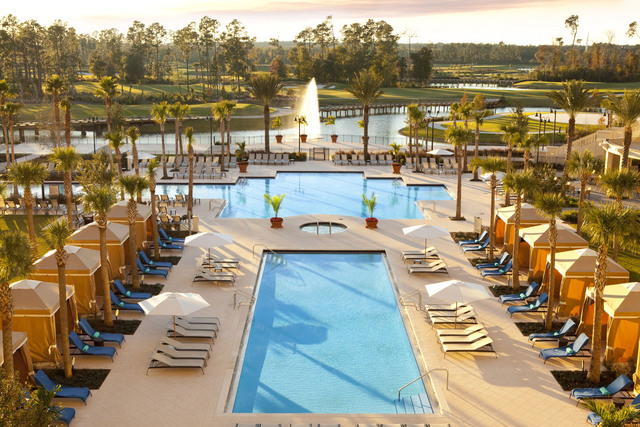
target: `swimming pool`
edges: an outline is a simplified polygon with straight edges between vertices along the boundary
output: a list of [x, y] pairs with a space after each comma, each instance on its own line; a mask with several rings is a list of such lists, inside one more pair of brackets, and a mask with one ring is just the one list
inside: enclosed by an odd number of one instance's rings
[[[278, 255], [268, 254], [263, 259], [253, 316], [245, 334], [249, 334], [243, 349], [234, 382], [235, 394], [233, 413], [396, 413], [394, 401], [400, 387], [421, 376], [398, 307], [385, 261], [381, 253], [283, 253]], [[403, 395], [426, 394], [424, 384], [420, 380], [403, 391]]]
[[[361, 173], [290, 173], [279, 173], [275, 179], [257, 178], [243, 179], [235, 185], [208, 185], [200, 184], [194, 186], [194, 197], [205, 199], [227, 199], [227, 205], [220, 216], [224, 218], [270, 218], [274, 213], [264, 199], [264, 194], [286, 194], [279, 215], [283, 217], [308, 214], [326, 214], [345, 215], [366, 218], [368, 213], [362, 201], [362, 194], [369, 196], [374, 192], [378, 197], [378, 204], [374, 212], [375, 216], [380, 219], [424, 219], [416, 204], [416, 200], [448, 200], [452, 199], [444, 186], [405, 186], [401, 180], [383, 179], [365, 179]], [[186, 185], [157, 185], [156, 194], [184, 194], [188, 191]]]

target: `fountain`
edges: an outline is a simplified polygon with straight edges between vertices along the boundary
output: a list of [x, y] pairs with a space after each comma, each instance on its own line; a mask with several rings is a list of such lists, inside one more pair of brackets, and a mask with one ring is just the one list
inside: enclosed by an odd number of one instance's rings
[[298, 112], [301, 115], [305, 116], [308, 124], [304, 132], [308, 135], [308, 139], [315, 139], [319, 138], [321, 134], [320, 127], [320, 118], [318, 101], [317, 88], [315, 78], [312, 78], [307, 87], [304, 95], [302, 104]]

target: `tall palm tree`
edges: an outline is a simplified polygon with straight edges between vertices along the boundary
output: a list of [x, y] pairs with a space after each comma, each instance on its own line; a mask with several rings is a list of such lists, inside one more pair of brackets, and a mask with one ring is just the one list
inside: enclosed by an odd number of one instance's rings
[[355, 75], [350, 84], [351, 87], [345, 89], [363, 104], [363, 122], [364, 136], [363, 140], [364, 156], [368, 157], [368, 135], [369, 115], [370, 107], [374, 101], [384, 94], [384, 92], [381, 88], [384, 80], [378, 76], [371, 70], [364, 70]]
[[[117, 82], [116, 78], [110, 76], [106, 76], [99, 81], [98, 88], [95, 93], [98, 97], [104, 98], [106, 107], [107, 132], [111, 134], [111, 115], [113, 98], [117, 96], [118, 92]], [[113, 163], [111, 147], [109, 145], [109, 163], [113, 171]]]
[[409, 156], [413, 158], [413, 150], [412, 146], [413, 136], [413, 117], [417, 115], [417, 111], [419, 111], [419, 108], [417, 104], [410, 104], [406, 106], [407, 117], [404, 122], [408, 125], [409, 135], [409, 141], [408, 145], [409, 149]]
[[[623, 210], [623, 205], [622, 200], [626, 197], [631, 197], [640, 184], [640, 174], [639, 172], [627, 169], [622, 169], [620, 170], [607, 172], [600, 176], [599, 180], [600, 185], [607, 195], [609, 197], [615, 199], [617, 208], [621, 211]], [[613, 244], [613, 249], [612, 258], [617, 262], [619, 249], [619, 239], [614, 235]]]
[[[119, 185], [129, 197], [127, 205], [127, 214], [129, 226], [130, 238], [129, 237], [130, 252], [132, 280], [132, 285], [134, 289], [140, 289], [140, 282], [137, 268], [135, 264], [135, 260], [137, 256], [137, 249], [135, 223], [138, 213], [137, 203], [135, 198], [138, 193], [147, 189], [149, 184], [146, 178], [135, 175], [123, 175], [118, 180]], [[144, 238], [144, 236], [140, 236], [140, 238]]]
[[[105, 137], [109, 142], [109, 147], [115, 151], [116, 163], [115, 170], [119, 178], [123, 176], [122, 172], [121, 153], [121, 149], [125, 142], [124, 139], [124, 134], [121, 128], [117, 130], [106, 134], [105, 133]], [[124, 191], [121, 187], [121, 200], [124, 200]]]
[[552, 326], [553, 310], [555, 303], [555, 263], [557, 239], [557, 235], [556, 218], [560, 215], [565, 204], [565, 201], [561, 193], [546, 193], [540, 192], [534, 201], [534, 205], [542, 215], [549, 220], [549, 240], [550, 244], [549, 279], [549, 287], [548, 292], [549, 298], [547, 310], [545, 318], [545, 329], [550, 332]]
[[455, 102], [450, 105], [449, 109], [449, 113], [448, 117], [453, 121], [453, 127], [457, 127], [457, 121], [460, 117], [459, 113], [460, 111], [460, 104], [456, 102]]
[[225, 171], [225, 149], [224, 151], [225, 143], [224, 137], [225, 129], [225, 121], [227, 114], [226, 104], [223, 102], [219, 102], [212, 105], [211, 108], [212, 115], [219, 123], [219, 127], [221, 139], [221, 155], [220, 157], [221, 171]]
[[[473, 105], [470, 101], [460, 102], [460, 105], [458, 113], [461, 120], [464, 120], [465, 129], [467, 130], [469, 129], [468, 122], [473, 116]], [[463, 170], [466, 171], [467, 169], [467, 152], [468, 140], [465, 146], [464, 151], [464, 157]]]
[[512, 285], [515, 290], [518, 290], [520, 286], [519, 277], [519, 234], [522, 212], [522, 207], [523, 199], [525, 194], [530, 194], [538, 187], [539, 182], [532, 172], [523, 171], [507, 174], [503, 181], [503, 185], [508, 189], [517, 194], [514, 219], [514, 234], [512, 256], [513, 261], [512, 272]]
[[[591, 339], [592, 344], [590, 366], [588, 371], [587, 378], [596, 384], [600, 381], [601, 361], [603, 298], [603, 293], [607, 280], [607, 254], [609, 245], [613, 242], [615, 237], [619, 238], [637, 231], [639, 211], [627, 208], [620, 209], [611, 202], [597, 207], [591, 204], [585, 205], [585, 215], [583, 229], [589, 236], [592, 244], [598, 245], [595, 273], [594, 294], [595, 292], [593, 331]], [[624, 243], [632, 243], [630, 239]]]
[[[156, 184], [156, 174], [158, 166], [159, 166], [157, 157], [150, 160], [147, 171], [146, 176], [149, 183], [150, 196], [150, 200], [152, 211], [152, 219], [153, 217], [152, 226], [153, 242], [157, 242], [159, 238], [158, 230], [157, 213], [157, 209], [155, 196]], [[154, 259], [159, 261], [160, 251], [159, 245], [154, 245]]]
[[32, 255], [35, 260], [38, 256], [38, 249], [33, 216], [33, 196], [31, 190], [31, 186], [38, 186], [43, 184], [48, 175], [48, 173], [45, 165], [41, 163], [28, 162], [13, 163], [9, 168], [7, 178], [14, 183], [14, 185], [23, 187], [23, 196], [25, 205]]
[[[474, 158], [477, 159], [479, 155], [480, 128], [483, 123], [485, 118], [491, 115], [491, 112], [485, 109], [480, 110], [474, 110], [472, 117], [475, 123], [475, 143]], [[473, 181], [478, 181], [478, 167], [473, 170]]]
[[175, 150], [176, 156], [178, 153], [183, 156], [182, 131], [182, 123], [186, 116], [190, 110], [191, 106], [178, 102], [176, 102], [168, 107], [168, 114], [175, 119]]
[[[415, 150], [413, 157], [414, 161], [414, 171], [418, 172], [418, 163], [419, 159], [418, 146], [418, 137], [419, 129], [422, 124], [425, 117], [425, 112], [419, 109], [415, 103], [407, 107], [407, 111], [409, 118], [409, 126], [414, 128]], [[411, 139], [409, 142], [410, 152], [411, 156]]]
[[537, 136], [530, 135], [526, 135], [523, 139], [518, 140], [518, 147], [524, 150], [524, 170], [528, 172], [529, 168], [531, 159], [531, 149], [535, 147], [537, 143]]
[[[23, 108], [23, 104], [19, 103], [11, 102], [6, 102], [4, 105], [0, 106], [0, 114], [7, 123], [8, 130], [9, 136], [10, 148], [9, 152], [9, 146], [6, 146], [7, 152], [7, 164], [9, 164], [9, 158], [11, 163], [15, 163], [14, 141], [15, 143], [13, 127], [15, 123], [19, 111]], [[8, 143], [5, 139], [5, 145]]]
[[456, 215], [454, 219], [459, 220], [463, 219], [461, 214], [462, 190], [462, 167], [463, 155], [462, 151], [466, 145], [471, 136], [471, 132], [461, 127], [450, 127], [445, 132], [445, 140], [453, 146], [455, 151], [458, 164], [457, 200], [456, 201]]
[[53, 74], [45, 79], [44, 86], [44, 92], [52, 95], [52, 99], [54, 110], [56, 137], [56, 147], [60, 147], [60, 132], [61, 128], [60, 113], [60, 94], [68, 89], [64, 80], [57, 74]]
[[598, 175], [601, 174], [604, 169], [604, 163], [603, 159], [596, 157], [587, 149], [581, 156], [579, 152], [573, 152], [568, 165], [567, 165], [569, 173], [579, 179], [580, 183], [580, 191], [578, 209], [577, 233], [581, 234], [583, 219], [583, 208], [586, 185], [589, 180]]
[[620, 161], [620, 168], [630, 168], [629, 152], [632, 139], [632, 126], [640, 116], [640, 91], [625, 91], [621, 98], [611, 92], [607, 92], [606, 96], [605, 105], [622, 120], [624, 128], [624, 135], [623, 154]]
[[72, 108], [71, 98], [66, 97], [60, 101], [60, 107], [64, 110], [65, 114], [65, 122], [64, 126], [65, 130], [65, 141], [67, 147], [71, 147], [71, 106]]
[[187, 139], [187, 145], [189, 164], [188, 196], [187, 203], [187, 213], [188, 229], [188, 233], [191, 234], [191, 224], [193, 213], [193, 183], [194, 161], [194, 151], [193, 149], [194, 139], [193, 135], [194, 131], [192, 127], [185, 128], [185, 135]]
[[7, 82], [5, 78], [0, 81], [0, 116], [2, 119], [3, 134], [3, 138], [8, 148], [8, 142], [7, 144], [8, 136], [8, 123], [5, 117], [2, 113], [2, 105], [3, 107], [8, 99], [12, 99], [16, 96], [13, 92], [12, 94], [10, 86]]
[[162, 155], [163, 178], [168, 179], [167, 163], [165, 149], [165, 126], [168, 114], [168, 109], [169, 107], [167, 101], [163, 101], [158, 104], [154, 103], [153, 108], [151, 112], [153, 118], [155, 122], [159, 124], [161, 133]]
[[[99, 231], [99, 243], [101, 266], [108, 266], [106, 233], [107, 223], [107, 215], [112, 206], [117, 202], [117, 197], [114, 189], [108, 185], [84, 185], [84, 191], [83, 202], [85, 207], [90, 211], [94, 212], [94, 218]], [[104, 301], [103, 307], [104, 313], [104, 322], [105, 326], [109, 327], [113, 326], [113, 317], [111, 309], [110, 286], [109, 274], [107, 268], [102, 268], [103, 297]], [[131, 269], [137, 272], [137, 268]], [[135, 249], [135, 243], [132, 247]]]
[[237, 105], [237, 101], [226, 100], [222, 100], [226, 110], [226, 133], [227, 139], [226, 143], [227, 149], [227, 156], [230, 156], [230, 149], [231, 141], [230, 137], [231, 125], [231, 115], [233, 111]]
[[26, 276], [31, 267], [33, 260], [31, 255], [29, 242], [25, 235], [17, 231], [4, 231], [0, 236], [0, 315], [2, 326], [3, 340], [2, 344], [4, 359], [3, 367], [6, 373], [13, 373], [14, 370], [13, 365], [12, 326], [13, 304], [9, 284], [16, 279]]
[[58, 270], [58, 288], [60, 305], [59, 310], [62, 344], [62, 349], [64, 372], [66, 378], [71, 378], [72, 374], [72, 366], [69, 348], [69, 339], [68, 316], [66, 296], [66, 264], [67, 254], [65, 246], [71, 234], [71, 229], [63, 220], [59, 219], [52, 222], [44, 228], [45, 239], [49, 245], [55, 249], [55, 254]]
[[484, 173], [491, 173], [490, 183], [491, 193], [490, 214], [489, 237], [490, 235], [489, 248], [489, 260], [493, 262], [494, 258], [495, 237], [494, 233], [495, 213], [495, 200], [497, 183], [496, 174], [498, 172], [505, 172], [507, 164], [505, 159], [493, 156], [492, 157], [482, 158], [476, 157], [469, 162], [476, 176], [478, 172], [478, 169], [482, 169]]
[[270, 114], [270, 103], [278, 94], [282, 89], [284, 84], [277, 75], [273, 75], [269, 73], [261, 73], [251, 77], [247, 85], [247, 89], [251, 96], [259, 100], [263, 103], [263, 109], [265, 136], [265, 149], [268, 154], [270, 151], [269, 142]]
[[50, 156], [50, 160], [56, 163], [56, 169], [64, 174], [64, 188], [66, 200], [68, 228], [71, 230], [73, 229], [72, 201], [73, 197], [72, 190], [72, 174], [78, 167], [81, 160], [81, 156], [74, 147], [60, 147], [54, 149], [53, 153]]
[[140, 137], [140, 132], [138, 127], [133, 126], [126, 129], [125, 133], [129, 140], [132, 146], [132, 157], [135, 174], [139, 175], [138, 153], [137, 148], [137, 142]]
[[585, 110], [589, 107], [597, 104], [597, 97], [591, 94], [589, 90], [585, 86], [585, 81], [581, 80], [569, 80], [562, 83], [562, 90], [546, 92], [546, 96], [552, 99], [557, 106], [562, 109], [568, 114], [569, 118], [567, 133], [567, 144], [565, 160], [565, 167], [563, 173], [563, 177], [568, 177], [568, 170], [566, 166], [570, 158], [572, 149], [572, 145], [575, 135], [575, 126], [576, 116], [581, 112]]

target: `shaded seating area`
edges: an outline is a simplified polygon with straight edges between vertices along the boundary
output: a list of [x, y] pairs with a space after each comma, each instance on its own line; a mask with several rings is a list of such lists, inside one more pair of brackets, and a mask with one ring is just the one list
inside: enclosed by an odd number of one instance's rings
[[115, 279], [113, 282], [114, 287], [117, 292], [125, 298], [142, 300], [147, 299], [152, 297], [152, 294], [147, 292], [136, 292], [127, 290], [124, 286], [119, 279]]
[[141, 306], [137, 303], [133, 303], [125, 302], [121, 301], [114, 292], [110, 290], [111, 298], [112, 305], [119, 309], [123, 310], [138, 311], [144, 314], [144, 311]]
[[136, 262], [139, 274], [147, 275], [160, 276], [166, 278], [168, 274], [168, 271], [149, 267], [145, 267], [137, 257]]
[[[495, 240], [496, 247], [504, 246], [504, 250], [512, 254], [513, 252], [515, 217], [515, 205], [502, 208], [496, 209], [495, 226]], [[543, 224], [548, 224], [548, 220], [539, 213], [535, 207], [527, 203], [523, 203], [522, 206], [520, 224], [521, 229], [525, 229], [532, 226]]]
[[548, 293], [542, 293], [535, 302], [527, 304], [508, 307], [507, 311], [510, 315], [510, 317], [517, 313], [523, 313], [537, 311], [543, 307], [547, 303], [548, 299]]
[[[151, 233], [152, 227], [151, 221], [155, 220], [151, 215], [151, 206], [149, 205], [138, 203], [137, 206], [138, 213], [135, 221], [136, 241], [136, 250], [139, 251], [143, 249], [143, 243], [152, 239]], [[128, 226], [127, 199], [113, 205], [107, 214], [108, 221], [110, 221]]]
[[[124, 278], [120, 267], [124, 265], [130, 265], [129, 246], [129, 226], [109, 221], [107, 223], [106, 233], [108, 260], [108, 267], [111, 278]], [[76, 230], [70, 238], [69, 243], [75, 246], [99, 251], [100, 247], [100, 239], [98, 226], [94, 221]]]
[[505, 266], [495, 269], [487, 269], [482, 271], [481, 273], [482, 277], [493, 276], [506, 275], [507, 273], [511, 271], [513, 261], [509, 260]]
[[153, 268], [168, 268], [166, 269], [170, 270], [173, 268], [173, 264], [170, 262], [156, 261], [152, 260], [148, 257], [144, 251], [140, 251], [138, 254], [139, 258], [143, 265]]
[[574, 321], [570, 317], [565, 323], [558, 331], [554, 331], [542, 333], [534, 333], [529, 335], [528, 340], [532, 342], [532, 347], [534, 346], [536, 341], [558, 341], [564, 338], [576, 325]]
[[625, 375], [621, 375], [605, 387], [595, 388], [576, 388], [571, 391], [570, 396], [579, 401], [583, 399], [596, 399], [611, 398], [618, 393], [632, 385], [634, 383]]
[[574, 357], [578, 356], [581, 351], [587, 346], [589, 342], [589, 338], [586, 334], [582, 333], [577, 338], [574, 342], [569, 345], [561, 347], [555, 348], [549, 348], [541, 350], [539, 356], [543, 357], [545, 364], [548, 359], [553, 358], [561, 358]]
[[[18, 379], [23, 383], [29, 381], [34, 369], [26, 332], [13, 332], [12, 334], [12, 358], [14, 367], [14, 371]], [[2, 367], [4, 360], [4, 354], [0, 351], [0, 367]], [[2, 331], [0, 331], [0, 343], [3, 337]]]

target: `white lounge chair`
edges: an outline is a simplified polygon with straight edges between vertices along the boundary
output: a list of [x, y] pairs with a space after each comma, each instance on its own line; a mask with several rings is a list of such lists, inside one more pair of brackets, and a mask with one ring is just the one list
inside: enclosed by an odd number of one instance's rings
[[435, 261], [427, 264], [422, 263], [420, 264], [410, 264], [407, 269], [410, 274], [419, 273], [448, 273], [446, 265], [444, 261], [440, 260]]
[[164, 368], [200, 368], [204, 376], [204, 367], [206, 363], [204, 359], [174, 359], [162, 353], [156, 352], [152, 356], [151, 362], [147, 370], [147, 376], [149, 369]]
[[445, 352], [445, 358], [447, 353], [456, 352], [462, 352], [466, 353], [475, 352], [489, 352], [494, 353], [497, 359], [497, 354], [493, 348], [491, 338], [486, 337], [477, 341], [468, 344], [464, 343], [442, 344], [443, 351]]

